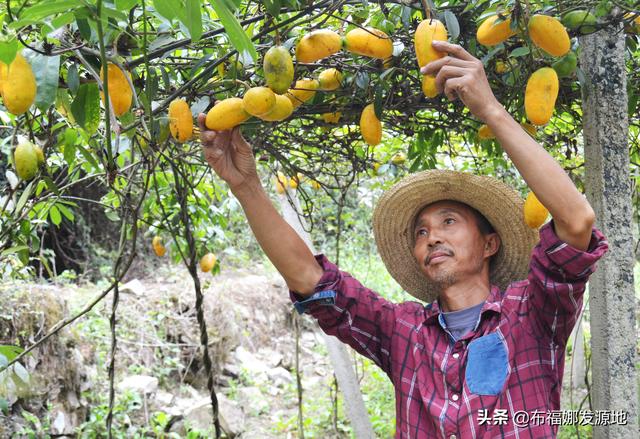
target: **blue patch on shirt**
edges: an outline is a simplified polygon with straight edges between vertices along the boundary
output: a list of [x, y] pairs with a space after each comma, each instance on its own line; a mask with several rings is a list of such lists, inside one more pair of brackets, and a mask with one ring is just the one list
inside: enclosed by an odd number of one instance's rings
[[506, 348], [498, 333], [494, 332], [478, 338], [470, 342], [468, 346], [467, 364], [465, 374], [466, 381], [470, 391], [475, 394], [484, 395], [495, 395], [499, 394], [503, 387], [507, 376], [508, 368], [508, 361]]

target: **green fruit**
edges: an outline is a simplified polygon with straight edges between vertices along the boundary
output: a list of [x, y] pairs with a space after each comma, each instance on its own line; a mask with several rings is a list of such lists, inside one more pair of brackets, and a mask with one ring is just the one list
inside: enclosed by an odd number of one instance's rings
[[597, 20], [595, 16], [591, 13], [585, 10], [574, 10], [564, 15], [561, 21], [566, 27], [573, 30], [577, 30], [581, 33], [585, 34], [594, 32], [597, 28], [596, 26]]
[[36, 174], [38, 170], [38, 155], [32, 143], [27, 141], [20, 144], [16, 147], [14, 154], [14, 162], [17, 173], [20, 178], [24, 180], [31, 180]]
[[554, 69], [560, 78], [568, 77], [572, 76], [576, 69], [577, 65], [577, 58], [575, 52], [571, 51], [569, 53], [552, 64], [553, 69]]
[[270, 48], [265, 54], [263, 62], [264, 74], [268, 87], [278, 94], [283, 94], [287, 92], [294, 78], [294, 68], [291, 56], [287, 48], [283, 46], [276, 46]]
[[44, 164], [45, 160], [44, 154], [42, 149], [40, 146], [36, 145], [34, 145], [34, 149], [35, 149], [38, 162], [38, 166], [40, 166]]

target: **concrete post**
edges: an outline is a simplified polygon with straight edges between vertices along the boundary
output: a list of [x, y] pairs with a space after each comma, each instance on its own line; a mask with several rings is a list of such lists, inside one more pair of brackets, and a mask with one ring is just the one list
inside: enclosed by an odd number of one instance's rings
[[586, 194], [597, 215], [597, 225], [608, 239], [610, 250], [598, 264], [598, 269], [590, 280], [590, 300], [593, 394], [594, 410], [617, 410], [627, 412], [627, 425], [594, 425], [592, 437], [624, 439], [638, 437], [638, 385], [636, 369], [636, 333], [634, 281], [633, 269], [634, 261], [632, 231], [631, 183], [629, 173], [628, 125], [625, 59], [625, 35], [619, 23], [580, 38], [580, 52], [579, 64], [586, 80], [582, 87], [583, 99], [583, 130], [585, 154]]
[[[337, 338], [327, 335], [321, 331], [324, 339], [339, 387], [343, 395], [347, 414], [356, 439], [374, 439], [375, 435], [364, 403], [352, 361], [346, 348]], [[300, 203], [295, 191], [288, 191], [289, 199], [286, 194], [279, 195], [283, 218], [287, 221], [303, 240], [314, 254], [316, 254], [312, 241], [304, 226], [304, 219], [299, 216], [297, 212], [301, 212]]]

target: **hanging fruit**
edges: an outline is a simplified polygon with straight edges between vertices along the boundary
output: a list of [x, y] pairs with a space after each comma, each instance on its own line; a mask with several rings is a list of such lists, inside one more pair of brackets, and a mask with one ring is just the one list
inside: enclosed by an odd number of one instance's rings
[[378, 29], [367, 27], [366, 29], [360, 28], [353, 29], [346, 34], [345, 39], [345, 49], [350, 52], [356, 54], [374, 58], [383, 59], [389, 58], [393, 52], [393, 45], [392, 41], [386, 33]]
[[529, 192], [525, 201], [523, 208], [523, 214], [525, 223], [532, 229], [536, 229], [545, 223], [549, 213], [545, 206], [541, 203], [533, 192]]
[[537, 14], [531, 17], [528, 24], [529, 35], [532, 41], [535, 45], [551, 55], [557, 57], [565, 55], [570, 49], [570, 40], [566, 29], [560, 21], [553, 17], [545, 15]]
[[[133, 93], [129, 84], [130, 76], [129, 72], [124, 73], [116, 64], [109, 63], [107, 67], [109, 97], [115, 116], [119, 117], [126, 113], [131, 106]], [[100, 73], [100, 77], [101, 81], [104, 81], [104, 67]], [[105, 102], [103, 92], [101, 92], [102, 101]]]
[[274, 92], [278, 94], [286, 93], [294, 78], [294, 66], [288, 49], [283, 46], [276, 46], [270, 48], [266, 53], [263, 60], [263, 64], [264, 74], [267, 85]]
[[341, 85], [342, 77], [342, 73], [338, 70], [334, 68], [329, 68], [321, 72], [318, 77], [319, 85], [320, 90], [328, 91], [332, 91], [338, 89]]
[[534, 72], [528, 80], [525, 92], [525, 112], [528, 120], [535, 125], [544, 125], [549, 121], [553, 114], [554, 108], [558, 93], [559, 87], [558, 77], [554, 69], [548, 67], [544, 67]]
[[382, 127], [381, 122], [376, 116], [374, 108], [374, 104], [369, 104], [362, 110], [360, 121], [360, 127], [361, 133], [364, 139], [369, 145], [374, 146], [381, 142], [382, 132]]
[[296, 58], [298, 62], [305, 63], [311, 63], [329, 56], [339, 51], [342, 46], [342, 39], [336, 32], [326, 29], [320, 29], [312, 32], [304, 36], [298, 43], [296, 47]]
[[5, 106], [9, 112], [15, 115], [20, 115], [26, 112], [33, 103], [36, 95], [37, 86], [31, 66], [27, 60], [18, 52], [13, 60], [8, 67], [3, 63], [0, 62], [4, 67], [2, 68], [3, 74], [3, 78], [1, 90]]
[[185, 142], [191, 138], [193, 134], [193, 119], [190, 107], [184, 99], [175, 99], [170, 104], [168, 110], [169, 123], [170, 131], [175, 140], [181, 143]]
[[292, 104], [294, 109], [311, 99], [315, 96], [316, 91], [319, 87], [319, 81], [314, 79], [302, 79], [295, 82], [294, 88], [288, 90], [286, 97], [290, 100]]
[[244, 108], [243, 99], [236, 97], [231, 97], [218, 102], [208, 111], [205, 122], [206, 128], [213, 130], [229, 130], [250, 118], [250, 114], [246, 112]]
[[500, 15], [493, 15], [483, 21], [481, 25], [478, 27], [476, 35], [477, 41], [482, 45], [490, 47], [501, 43], [517, 33], [511, 27], [511, 16], [502, 19]]

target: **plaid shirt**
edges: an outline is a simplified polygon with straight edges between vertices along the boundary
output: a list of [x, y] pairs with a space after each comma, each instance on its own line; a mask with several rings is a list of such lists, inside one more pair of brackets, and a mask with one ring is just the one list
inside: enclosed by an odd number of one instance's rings
[[606, 238], [594, 227], [588, 250], [583, 252], [561, 241], [555, 233], [551, 221], [540, 229], [540, 240], [532, 252], [528, 278], [510, 284], [503, 293], [494, 284], [481, 311], [475, 328], [457, 341], [452, 341], [436, 300], [426, 306], [417, 302], [392, 303], [362, 285], [347, 273], [341, 271], [322, 254], [315, 257], [325, 271], [312, 296], [303, 301], [291, 290], [291, 298], [299, 312], [307, 312], [317, 319], [323, 331], [336, 337], [376, 363], [390, 378], [395, 388], [396, 404], [396, 438], [416, 439], [425, 438], [555, 438], [557, 434], [566, 343], [581, 310], [586, 281], [595, 268], [595, 263], [608, 249]]

